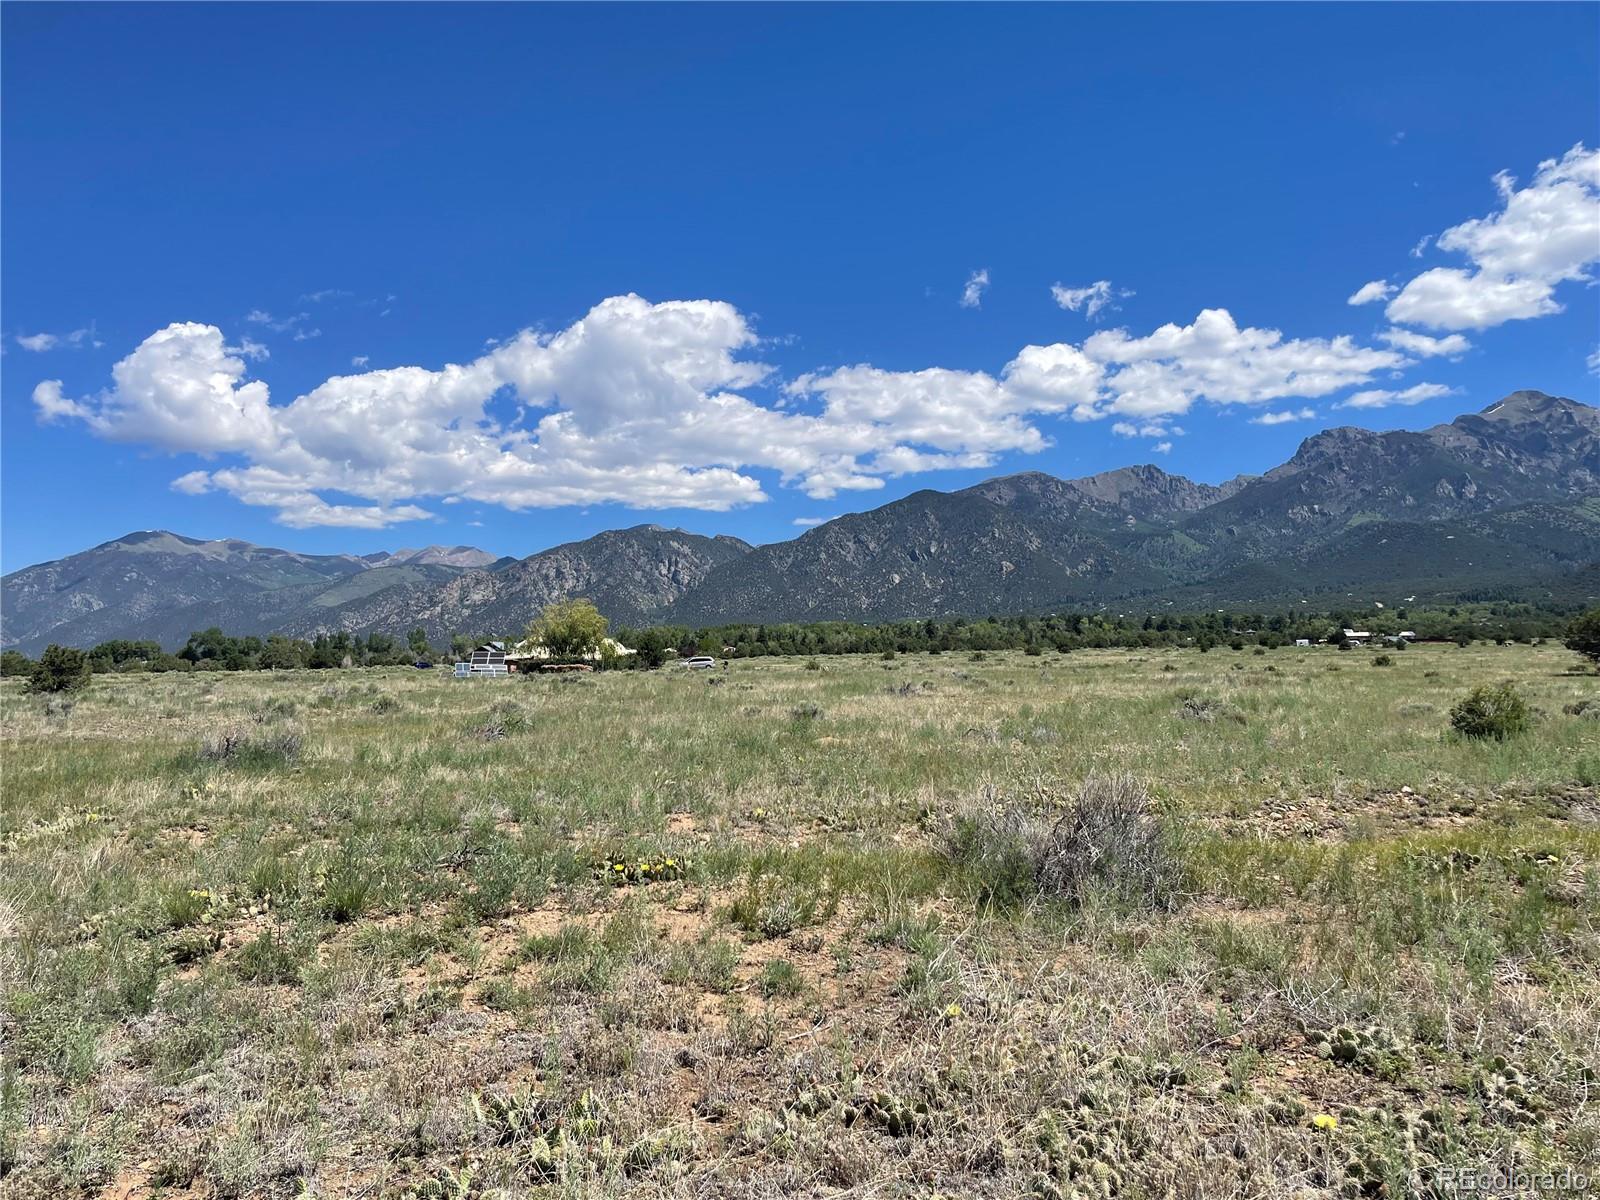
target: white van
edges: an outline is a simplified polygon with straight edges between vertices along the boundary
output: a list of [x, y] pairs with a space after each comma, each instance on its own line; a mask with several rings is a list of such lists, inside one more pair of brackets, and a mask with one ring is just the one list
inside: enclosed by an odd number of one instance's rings
[[716, 660], [710, 656], [701, 655], [688, 658], [683, 662], [686, 668], [693, 670], [713, 669], [716, 665]]

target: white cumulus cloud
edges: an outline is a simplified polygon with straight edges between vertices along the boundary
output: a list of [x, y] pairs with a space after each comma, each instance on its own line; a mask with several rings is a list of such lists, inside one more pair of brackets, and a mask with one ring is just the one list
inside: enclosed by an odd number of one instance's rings
[[60, 381], [43, 381], [34, 388], [33, 399], [43, 419], [76, 418], [98, 435], [114, 441], [142, 443], [166, 450], [212, 454], [225, 451], [261, 452], [278, 436], [265, 382], [244, 382], [245, 361], [229, 352], [217, 327], [191, 323], [176, 323], [153, 335], [112, 368], [113, 388], [80, 401], [65, 397]]
[[1349, 337], [1288, 339], [1278, 330], [1240, 327], [1225, 309], [1207, 309], [1188, 326], [1166, 324], [1144, 338], [1131, 337], [1125, 330], [1098, 331], [1083, 343], [1083, 353], [1106, 371], [1101, 410], [1143, 418], [1184, 413], [1199, 399], [1218, 404], [1256, 405], [1289, 398], [1315, 399], [1368, 380], [1377, 372], [1401, 367], [1408, 361], [1397, 351], [1362, 346]]
[[988, 468], [1004, 454], [1038, 452], [1051, 443], [1043, 418], [1115, 419], [1138, 435], [1168, 439], [1182, 432], [1173, 420], [1197, 403], [1252, 406], [1327, 395], [1410, 363], [1399, 350], [1362, 346], [1347, 338], [1287, 338], [1278, 330], [1239, 326], [1225, 309], [1203, 310], [1191, 325], [1166, 325], [1143, 337], [1109, 329], [1073, 344], [1026, 345], [996, 373], [942, 368], [890, 371], [866, 363], [804, 373], [770, 393], [772, 368], [753, 357], [763, 346], [744, 313], [721, 300], [650, 302], [630, 294], [609, 298], [557, 333], [525, 331], [460, 364], [360, 370], [330, 378], [286, 403], [271, 403], [266, 381], [249, 378], [243, 347], [231, 347], [216, 326], [179, 322], [153, 334], [113, 368], [111, 386], [90, 396], [69, 397], [58, 380], [43, 381], [33, 393], [41, 420], [79, 421], [99, 437], [228, 461], [179, 475], [172, 486], [184, 493], [216, 492], [274, 510], [285, 524], [375, 527], [429, 516], [426, 501], [488, 503], [514, 510], [614, 502], [635, 507], [722, 510], [766, 499], [759, 470], [816, 499], [882, 488], [889, 478], [936, 470]]
[[1600, 151], [1589, 151], [1580, 142], [1560, 158], [1541, 161], [1530, 184], [1519, 189], [1514, 178], [1503, 171], [1494, 178], [1502, 208], [1489, 216], [1468, 220], [1441, 233], [1434, 243], [1439, 250], [1463, 255], [1469, 267], [1436, 267], [1413, 278], [1389, 302], [1385, 311], [1391, 321], [1449, 330], [1484, 329], [1510, 321], [1534, 318], [1563, 311], [1555, 295], [1559, 284], [1592, 280], [1591, 268], [1600, 260]]

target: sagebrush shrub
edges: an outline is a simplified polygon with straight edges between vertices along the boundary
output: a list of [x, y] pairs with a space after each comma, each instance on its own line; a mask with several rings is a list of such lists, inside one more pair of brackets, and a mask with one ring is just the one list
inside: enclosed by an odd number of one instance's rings
[[1450, 724], [1455, 731], [1465, 737], [1503, 740], [1523, 732], [1529, 724], [1530, 714], [1527, 703], [1512, 683], [1508, 681], [1495, 685], [1479, 685], [1450, 710]]
[[953, 818], [945, 831], [944, 848], [948, 858], [970, 871], [983, 901], [1009, 906], [1040, 896], [1082, 903], [1098, 892], [1108, 892], [1139, 907], [1165, 909], [1175, 906], [1183, 884], [1183, 860], [1176, 829], [1162, 820], [1146, 788], [1131, 775], [1090, 776], [1067, 811], [1058, 817], [1036, 815], [1015, 806], [974, 808]]

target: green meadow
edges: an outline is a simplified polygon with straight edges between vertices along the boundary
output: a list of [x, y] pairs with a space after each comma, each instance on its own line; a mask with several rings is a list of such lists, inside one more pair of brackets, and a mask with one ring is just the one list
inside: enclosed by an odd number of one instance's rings
[[[14, 1197], [506, 1197], [525, 1196], [1289, 1197], [1445, 1194], [1442, 1171], [1600, 1172], [1600, 679], [1558, 644], [1370, 649], [1099, 651], [746, 659], [718, 669], [454, 680], [444, 671], [397, 669], [98, 676], [74, 701], [35, 696], [2, 682], [0, 1187]], [[1533, 708], [1529, 728], [1502, 741], [1452, 732], [1449, 709], [1474, 686], [1510, 680]]]

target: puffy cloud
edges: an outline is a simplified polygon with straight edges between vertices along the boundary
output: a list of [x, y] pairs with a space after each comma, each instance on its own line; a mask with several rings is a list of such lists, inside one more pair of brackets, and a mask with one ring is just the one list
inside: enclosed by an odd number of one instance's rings
[[1580, 142], [1561, 158], [1541, 161], [1530, 184], [1518, 190], [1515, 179], [1503, 171], [1494, 178], [1503, 205], [1498, 212], [1461, 223], [1441, 233], [1434, 242], [1438, 249], [1463, 255], [1471, 267], [1438, 267], [1416, 276], [1391, 299], [1386, 309], [1389, 320], [1450, 330], [1489, 328], [1512, 320], [1529, 319], [1563, 311], [1554, 293], [1560, 283], [1591, 280], [1591, 269], [1600, 258], [1600, 151], [1589, 151]]
[[211, 454], [224, 451], [263, 452], [278, 436], [265, 383], [243, 381], [246, 368], [242, 359], [230, 354], [217, 327], [191, 323], [176, 323], [155, 334], [113, 367], [113, 389], [78, 401], [65, 397], [60, 381], [41, 381], [32, 396], [43, 419], [76, 418], [108, 440], [143, 443], [165, 450]]
[[1349, 305], [1358, 306], [1387, 299], [1395, 290], [1394, 286], [1383, 280], [1375, 280], [1365, 284], [1346, 300]]
[[651, 302], [631, 294], [607, 299], [558, 333], [522, 332], [464, 363], [363, 370], [330, 378], [286, 404], [270, 404], [266, 382], [248, 379], [244, 359], [215, 326], [177, 323], [151, 336], [113, 369], [113, 386], [96, 395], [71, 399], [56, 380], [39, 384], [34, 395], [41, 420], [79, 420], [99, 436], [173, 452], [238, 455], [239, 462], [181, 475], [172, 486], [187, 494], [215, 491], [274, 510], [286, 524], [379, 526], [429, 516], [419, 501], [492, 503], [512, 510], [616, 502], [638, 507], [722, 510], [766, 499], [758, 469], [816, 499], [883, 488], [888, 478], [929, 471], [988, 468], [1003, 454], [1038, 452], [1051, 441], [1036, 418], [1064, 414], [1078, 421], [1118, 416], [1135, 435], [1167, 439], [1181, 432], [1171, 420], [1197, 402], [1249, 405], [1320, 396], [1408, 362], [1398, 351], [1358, 346], [1348, 339], [1287, 339], [1276, 330], [1239, 327], [1225, 310], [1206, 310], [1189, 326], [1168, 325], [1141, 339], [1121, 330], [1098, 332], [1082, 344], [1026, 345], [997, 373], [939, 368], [892, 372], [864, 363], [800, 375], [762, 403], [746, 394], [769, 384], [772, 368], [752, 357], [763, 345], [740, 310], [717, 300]]
[[1268, 426], [1315, 419], [1317, 414], [1315, 408], [1305, 407], [1298, 410], [1288, 410], [1265, 413], [1251, 419], [1251, 423]]
[[1094, 320], [1104, 310], [1117, 310], [1116, 300], [1133, 296], [1135, 292], [1125, 289], [1115, 290], [1109, 280], [1100, 280], [1086, 286], [1077, 288], [1066, 287], [1058, 282], [1051, 286], [1052, 298], [1061, 309], [1077, 312], [1081, 310], [1087, 319]]
[[1247, 327], [1241, 330], [1227, 310], [1209, 309], [1188, 326], [1164, 325], [1145, 338], [1133, 338], [1124, 329], [1094, 333], [1082, 346], [1086, 356], [1107, 370], [1105, 410], [1142, 418], [1185, 413], [1200, 398], [1219, 404], [1261, 404], [1288, 398], [1317, 398], [1369, 380], [1375, 372], [1401, 367], [1408, 361], [1399, 352], [1361, 346], [1348, 337], [1285, 339], [1280, 331]]
[[1170, 441], [1161, 441], [1154, 444], [1151, 448], [1153, 452], [1160, 454], [1167, 454], [1171, 452], [1174, 444]]
[[1355, 393], [1337, 407], [1362, 409], [1413, 405], [1454, 393], [1456, 389], [1443, 385], [1431, 383], [1420, 383], [1404, 390], [1368, 390]]
[[990, 279], [988, 270], [984, 268], [972, 272], [965, 283], [959, 303], [962, 308], [979, 308], [981, 304], [981, 298], [984, 291], [989, 286]]
[[1080, 419], [1091, 419], [1099, 415], [1095, 407], [1104, 377], [1104, 366], [1091, 360], [1080, 348], [1060, 343], [1044, 346], [1026, 345], [1004, 369], [1003, 380], [1006, 391], [1031, 412], [1071, 412]]
[[357, 355], [352, 357], [351, 362], [351, 366], [358, 369], [364, 368], [369, 364], [370, 358], [366, 355]]
[[1421, 358], [1444, 356], [1458, 357], [1471, 349], [1472, 343], [1461, 334], [1450, 334], [1440, 339], [1412, 331], [1392, 327], [1378, 335], [1380, 340], [1402, 352]]

